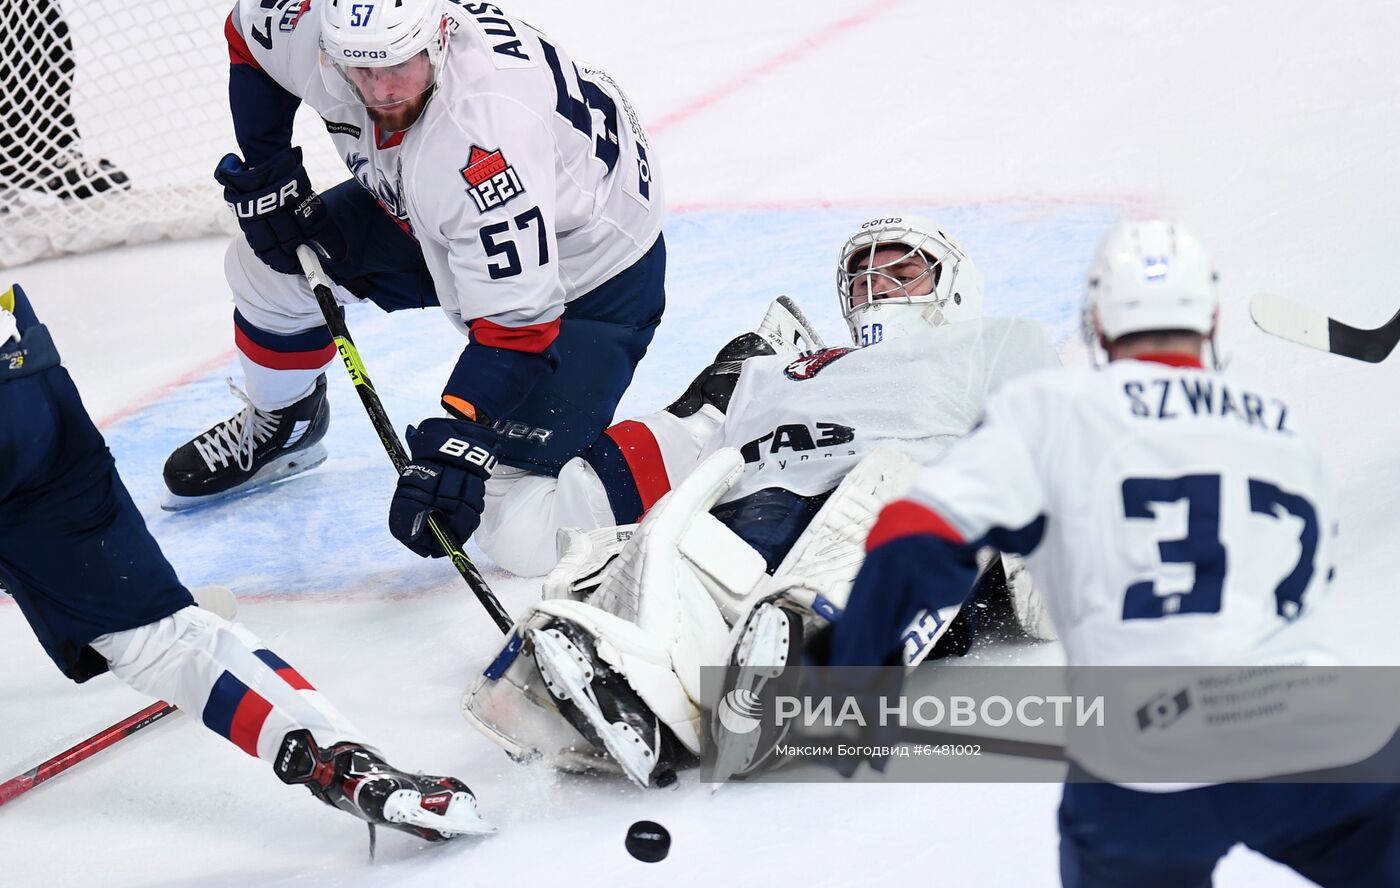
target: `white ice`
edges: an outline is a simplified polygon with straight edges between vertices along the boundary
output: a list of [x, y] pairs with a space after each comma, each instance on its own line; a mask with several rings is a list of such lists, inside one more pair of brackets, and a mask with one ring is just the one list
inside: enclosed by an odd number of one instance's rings
[[[1245, 307], [1252, 292], [1282, 292], [1367, 327], [1395, 311], [1395, 237], [1400, 228], [1400, 174], [1396, 170], [1399, 7], [1377, 0], [1338, 5], [1291, 0], [1133, 3], [768, 0], [746, 4], [573, 3], [522, 0], [509, 8], [617, 77], [651, 125], [670, 191], [670, 311], [620, 415], [664, 405], [722, 342], [745, 327], [778, 291], [798, 297], [833, 340], [841, 332], [831, 291], [835, 251], [848, 226], [879, 209], [921, 208], [946, 220], [989, 276], [988, 311], [1027, 312], [1070, 341], [1082, 275], [1099, 232], [1116, 216], [1163, 211], [1192, 222], [1223, 270], [1223, 344], [1234, 372], [1283, 392], [1325, 441], [1344, 524], [1339, 570], [1351, 648], [1363, 663], [1400, 662], [1396, 565], [1400, 542], [1392, 497], [1400, 482], [1397, 360], [1368, 366], [1274, 342], [1250, 326]], [[366, 864], [362, 828], [289, 787], [185, 714], [153, 727], [0, 810], [0, 883], [138, 885], [655, 884], [955, 884], [1045, 886], [1057, 883], [1054, 785], [737, 785], [713, 797], [689, 775], [667, 792], [519, 767], [469, 729], [456, 712], [461, 691], [490, 657], [500, 637], [448, 566], [412, 557], [383, 531], [391, 472], [342, 373], [332, 366], [332, 459], [312, 474], [218, 508], [173, 517], [157, 510], [160, 464], [173, 447], [234, 408], [220, 380], [235, 369], [218, 239], [113, 250], [12, 269], [47, 321], [143, 512], [187, 582], [229, 584], [241, 597], [241, 618], [348, 712], [402, 766], [464, 777], [501, 834], [430, 849], [396, 833], [381, 836], [379, 862]], [[75, 687], [59, 676], [8, 601], [0, 605], [0, 779], [143, 706], [145, 700], [108, 677]], [[433, 311], [389, 318], [365, 308], [348, 316], [371, 372], [399, 426], [428, 415], [460, 341]], [[1287, 886], [1305, 882], [1270, 862], [1237, 850], [1218, 869], [1218, 885]], [[655, 866], [634, 861], [622, 848], [626, 825], [643, 818], [663, 822], [675, 837], [670, 858]], [[483, 565], [507, 608], [519, 612], [538, 586]], [[1053, 661], [1053, 647], [1026, 654]]]

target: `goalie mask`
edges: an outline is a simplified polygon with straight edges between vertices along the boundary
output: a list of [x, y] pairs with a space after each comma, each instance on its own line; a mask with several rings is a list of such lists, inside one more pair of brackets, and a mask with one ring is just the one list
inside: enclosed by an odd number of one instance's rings
[[418, 119], [441, 75], [451, 23], [442, 0], [402, 0], [380, 3], [362, 3], [351, 0], [330, 0], [322, 7], [320, 64], [322, 80], [332, 96], [343, 103], [363, 105], [380, 128], [395, 132], [406, 128]]
[[913, 215], [882, 217], [865, 222], [843, 247], [838, 268], [838, 297], [855, 345], [862, 346], [936, 326], [980, 318], [984, 287], [981, 274], [958, 243], [930, 219]]

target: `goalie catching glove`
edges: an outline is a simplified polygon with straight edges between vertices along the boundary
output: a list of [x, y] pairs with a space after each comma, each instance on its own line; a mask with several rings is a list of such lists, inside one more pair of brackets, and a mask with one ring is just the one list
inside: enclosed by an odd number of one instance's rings
[[329, 261], [344, 257], [347, 247], [343, 235], [330, 217], [320, 196], [312, 190], [299, 147], [289, 147], [254, 167], [249, 167], [235, 154], [224, 155], [213, 176], [225, 188], [224, 195], [255, 254], [270, 267], [283, 274], [301, 275], [301, 268], [295, 248], [308, 243]]
[[467, 540], [479, 525], [484, 506], [485, 486], [497, 461], [494, 454], [500, 435], [488, 426], [465, 420], [432, 418], [422, 422], [417, 429], [411, 426], [407, 429], [406, 438], [412, 461], [401, 473], [390, 507], [388, 524], [391, 534], [411, 550], [423, 557], [440, 557], [445, 554], [427, 527], [428, 513], [439, 512], [446, 521], [446, 526], [462, 541]]

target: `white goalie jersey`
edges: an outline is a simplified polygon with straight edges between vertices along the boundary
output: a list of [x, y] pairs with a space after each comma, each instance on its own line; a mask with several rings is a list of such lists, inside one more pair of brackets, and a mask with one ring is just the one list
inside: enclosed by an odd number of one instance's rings
[[807, 497], [831, 491], [867, 454], [882, 446], [899, 452], [924, 465], [977, 424], [989, 396], [1010, 379], [1058, 364], [1058, 357], [1040, 324], [1026, 319], [991, 317], [938, 327], [863, 348], [829, 348], [794, 360], [789, 356], [751, 358], [745, 364], [721, 427], [703, 448], [702, 459], [724, 447], [739, 449], [745, 461], [744, 475], [725, 497], [726, 503], [766, 488], [782, 488]]

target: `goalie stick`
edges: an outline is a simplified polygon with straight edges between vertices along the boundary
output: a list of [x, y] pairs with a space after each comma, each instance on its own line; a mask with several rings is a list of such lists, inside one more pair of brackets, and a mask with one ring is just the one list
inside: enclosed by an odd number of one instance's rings
[[1338, 321], [1316, 310], [1284, 297], [1272, 294], [1257, 294], [1251, 299], [1250, 310], [1255, 324], [1265, 332], [1302, 345], [1361, 361], [1377, 363], [1389, 356], [1400, 340], [1400, 311], [1382, 326], [1372, 329], [1356, 328]]
[[[401, 474], [410, 461], [374, 388], [351, 337], [324, 271], [316, 254], [310, 247], [303, 245], [297, 248], [297, 255], [345, 366], [375, 430], [397, 473]], [[463, 550], [463, 544], [444, 526], [435, 513], [430, 513], [426, 523], [444, 552], [503, 634], [511, 634], [513, 622], [491, 590], [477, 568]]]
[[[5, 804], [131, 735], [178, 711], [176, 705], [161, 701], [157, 701], [57, 754], [26, 771], [0, 784], [0, 807]], [[231, 620], [235, 617], [237, 608], [236, 599], [229, 588], [218, 586], [208, 586], [190, 590], [198, 606]]]

